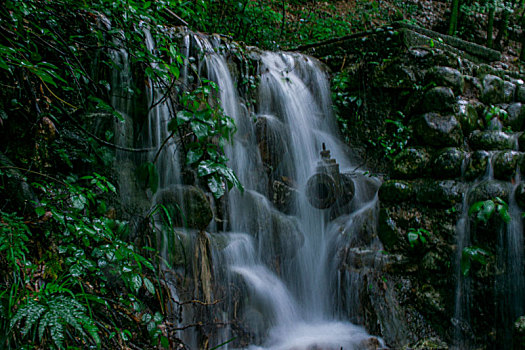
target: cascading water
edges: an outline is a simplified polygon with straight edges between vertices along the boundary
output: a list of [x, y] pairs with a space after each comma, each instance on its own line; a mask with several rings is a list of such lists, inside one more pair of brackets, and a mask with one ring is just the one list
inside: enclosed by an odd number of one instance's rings
[[[225, 56], [218, 53], [219, 40], [211, 40], [201, 35], [187, 33], [182, 40], [185, 53], [190, 56], [192, 48], [199, 50], [198, 72], [219, 86], [219, 96], [224, 113], [234, 119], [237, 129], [233, 142], [225, 148], [229, 163], [245, 188], [244, 194], [235, 189], [227, 194], [226, 214], [223, 219], [224, 232], [210, 234], [211, 241], [223, 242], [214, 246], [213, 256], [215, 283], [223, 287], [227, 306], [220, 317], [226, 326], [210, 340], [217, 344], [227, 342], [234, 337], [235, 330], [230, 326], [232, 319], [239, 319], [247, 330], [249, 341], [238, 341], [235, 346], [253, 349], [360, 349], [370, 338], [364, 329], [344, 320], [348, 317], [340, 308], [341, 303], [332, 299], [341, 294], [338, 289], [339, 241], [343, 236], [341, 231], [352, 231], [360, 216], [376, 209], [378, 180], [368, 180], [368, 186], [355, 179], [355, 192], [352, 202], [347, 205], [348, 213], [353, 212], [336, 225], [332, 222], [331, 211], [313, 208], [306, 198], [305, 189], [308, 180], [315, 172], [322, 144], [326, 144], [345, 173], [354, 168], [338, 138], [331, 110], [331, 98], [327, 79], [319, 63], [302, 54], [264, 52], [258, 59], [260, 80], [257, 110], [250, 110], [239, 96]], [[147, 124], [142, 135], [142, 147], [158, 149], [169, 136], [167, 124], [173, 112], [169, 100], [161, 101], [164, 91], [162, 87], [153, 86], [150, 81], [148, 96], [149, 111]], [[162, 189], [177, 185], [181, 182], [178, 150], [174, 144], [167, 144], [159, 155], [154, 152], [148, 155], [148, 161], [156, 157], [160, 178], [159, 184]], [[286, 214], [276, 208], [272, 202], [272, 183], [276, 180], [286, 181], [293, 192]], [[264, 125], [268, 151], [275, 159], [269, 172], [265, 162], [269, 156], [260, 153], [261, 141], [257, 123]], [[201, 346], [194, 332], [184, 336], [185, 342], [193, 347]], [[189, 57], [186, 57], [186, 65], [182, 70], [182, 86], [189, 83]], [[148, 49], [155, 50], [151, 35], [145, 30]], [[202, 231], [197, 241], [209, 239]]]
[[[511, 349], [513, 340], [512, 333], [513, 322], [523, 313], [524, 301], [523, 258], [523, 228], [522, 211], [516, 202], [515, 193], [520, 181], [519, 169], [512, 180], [512, 184], [499, 182], [510, 189], [508, 196], [508, 212], [510, 220], [503, 226], [493, 227], [493, 234], [497, 236], [495, 244], [495, 264], [496, 276], [494, 280], [494, 300], [487, 303], [495, 302], [495, 313], [492, 326], [495, 330], [495, 340], [499, 347]], [[493, 152], [488, 155], [487, 168], [485, 174], [471, 183], [463, 197], [462, 212], [456, 226], [457, 252], [455, 264], [456, 283], [454, 316], [452, 320], [454, 327], [453, 349], [469, 349], [476, 348], [474, 340], [474, 331], [471, 324], [471, 309], [475, 301], [472, 287], [473, 281], [471, 276], [463, 276], [461, 264], [463, 249], [472, 244], [473, 234], [477, 233], [471, 226], [470, 207], [473, 203], [471, 196], [477, 187], [482, 187], [497, 183], [494, 177], [493, 159], [497, 155]], [[465, 167], [463, 166], [462, 173], [464, 174]]]
[[[236, 232], [228, 235], [229, 245], [223, 252], [227, 263], [229, 280], [238, 279], [238, 274], [247, 285], [251, 298], [244, 303], [245, 318], [255, 335], [256, 340], [262, 342], [262, 346], [250, 346], [254, 349], [307, 349], [318, 346], [324, 349], [356, 348], [369, 337], [363, 329], [352, 324], [334, 319], [333, 285], [329, 269], [333, 267], [334, 251], [330, 250], [331, 235], [338, 233], [327, 229], [327, 213], [312, 207], [305, 198], [304, 189], [308, 179], [314, 172], [321, 144], [325, 142], [346, 170], [350, 165], [335, 134], [332, 123], [327, 82], [316, 62], [302, 55], [282, 53], [265, 53], [261, 56], [258, 118], [278, 120], [285, 132], [281, 133], [288, 151], [279, 165], [279, 173], [291, 179], [299, 190], [292, 211], [297, 215], [288, 217], [272, 208], [264, 184], [266, 180], [257, 148], [255, 131], [252, 122], [237, 98], [232, 79], [224, 58], [216, 54], [207, 54], [206, 61], [209, 77], [217, 82], [221, 91], [221, 100], [225, 113], [233, 117], [239, 129], [232, 146], [226, 151], [231, 165], [247, 189], [243, 196], [238, 192], [230, 193], [229, 204], [230, 231]], [[283, 259], [278, 267], [268, 260], [273, 251]], [[298, 244], [282, 249], [288, 239], [295, 239]], [[355, 201], [357, 207], [365, 205], [357, 192]]]

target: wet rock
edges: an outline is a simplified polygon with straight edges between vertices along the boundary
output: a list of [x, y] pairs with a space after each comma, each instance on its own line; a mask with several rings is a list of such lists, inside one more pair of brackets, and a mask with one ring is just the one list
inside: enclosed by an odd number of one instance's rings
[[503, 152], [499, 152], [494, 156], [493, 163], [494, 175], [497, 179], [509, 181], [515, 174], [516, 169], [518, 161], [519, 153], [514, 151], [507, 151]]
[[373, 337], [370, 337], [360, 342], [362, 343], [359, 344], [359, 349], [368, 350], [378, 350], [382, 348], [381, 344], [377, 338]]
[[394, 219], [390, 215], [389, 210], [385, 208], [381, 208], [379, 216], [379, 227], [378, 234], [379, 238], [387, 251], [395, 251], [401, 249], [405, 244], [405, 237], [401, 233]]
[[462, 74], [456, 69], [448, 67], [434, 67], [427, 73], [426, 78], [427, 83], [435, 83], [439, 86], [443, 86], [451, 88], [457, 94], [461, 94], [463, 90], [465, 82]]
[[443, 116], [437, 113], [426, 113], [418, 118], [415, 122], [414, 127], [414, 131], [419, 139], [426, 144], [433, 146], [457, 146], [461, 144], [463, 138], [461, 126], [457, 120], [453, 115]]
[[470, 135], [469, 139], [469, 143], [472, 148], [476, 150], [511, 150], [515, 149], [516, 145], [516, 140], [510, 135], [504, 132], [498, 131], [482, 131], [476, 130]]
[[511, 189], [511, 184], [507, 182], [496, 180], [484, 180], [477, 185], [471, 192], [469, 196], [469, 205], [479, 201], [482, 201], [499, 197], [508, 203], [508, 200]]
[[452, 180], [432, 181], [434, 180], [424, 180], [417, 185], [416, 198], [418, 202], [438, 206], [448, 207], [461, 202], [462, 197], [465, 187], [462, 183]]
[[471, 154], [465, 172], [465, 178], [468, 180], [473, 180], [482, 176], [486, 173], [489, 160], [490, 156], [487, 151], [476, 151]]
[[256, 137], [259, 150], [263, 163], [268, 167], [272, 169], [276, 169], [288, 153], [288, 146], [286, 142], [286, 130], [281, 121], [274, 117], [265, 115], [263, 116], [258, 116], [255, 125]]
[[423, 112], [451, 112], [455, 103], [455, 97], [453, 91], [447, 87], [439, 86], [431, 89], [426, 92], [421, 103], [421, 108]]
[[523, 152], [525, 151], [525, 133], [520, 133], [518, 137], [518, 149]]
[[519, 184], [515, 191], [515, 198], [518, 205], [523, 209], [525, 209], [525, 182], [524, 184], [523, 182]]
[[432, 163], [433, 177], [441, 179], [450, 178], [455, 178], [461, 176], [461, 169], [463, 161], [465, 158], [465, 152], [457, 148], [451, 147], [440, 150], [435, 156]]
[[505, 101], [504, 82], [501, 78], [487, 73], [483, 80], [482, 87], [481, 99], [484, 103], [489, 104], [496, 104], [501, 103]]
[[397, 203], [405, 201], [411, 201], [415, 196], [414, 189], [412, 183], [407, 181], [395, 180], [386, 180], [381, 186], [378, 194], [379, 198], [382, 202], [391, 203]]
[[295, 218], [283, 214], [273, 209], [271, 216], [271, 223], [273, 227], [273, 251], [277, 253], [277, 256], [293, 258], [297, 252], [302, 246], [304, 243], [304, 237]]
[[516, 90], [516, 85], [509, 81], [504, 81], [503, 92], [504, 97], [503, 102], [508, 103], [513, 101], [514, 99], [515, 94]]
[[520, 102], [516, 102], [518, 103], [513, 103], [508, 106], [506, 110], [508, 114], [506, 120], [504, 120], [504, 124], [509, 127], [514, 131], [523, 131], [523, 126], [525, 119], [525, 109]]
[[272, 202], [278, 210], [288, 214], [292, 213], [293, 205], [298, 197], [298, 191], [284, 183], [285, 182], [275, 180], [272, 185]]
[[156, 195], [155, 202], [165, 206], [170, 214], [175, 225], [202, 230], [208, 226], [213, 217], [211, 206], [204, 192], [195, 186], [185, 185], [175, 185], [161, 191]]
[[470, 134], [473, 131], [479, 127], [479, 119], [477, 111], [475, 107], [470, 102], [463, 100], [459, 100], [457, 106], [458, 104], [458, 112], [455, 116], [459, 122], [461, 126], [463, 132], [465, 136]]
[[427, 152], [423, 149], [417, 148], [409, 148], [404, 150], [394, 158], [393, 163], [393, 175], [402, 178], [414, 178], [419, 176], [423, 174], [426, 170], [430, 161], [430, 157]]
[[523, 85], [519, 85], [516, 90], [516, 99], [518, 102], [525, 103], [525, 85], [521, 84]]

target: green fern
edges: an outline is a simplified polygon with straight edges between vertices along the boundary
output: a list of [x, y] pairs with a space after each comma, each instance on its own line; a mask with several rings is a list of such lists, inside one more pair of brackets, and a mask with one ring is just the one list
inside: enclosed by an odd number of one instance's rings
[[66, 327], [71, 327], [84, 336], [88, 333], [99, 348], [101, 344], [98, 334], [98, 330], [93, 321], [87, 314], [86, 307], [73, 298], [62, 295], [52, 295], [39, 301], [31, 300], [19, 310], [10, 322], [10, 327], [13, 328], [16, 324], [25, 319], [25, 324], [21, 334], [24, 336], [38, 323], [37, 332], [41, 342], [47, 329], [56, 347], [60, 349], [64, 348], [65, 337], [64, 332]]

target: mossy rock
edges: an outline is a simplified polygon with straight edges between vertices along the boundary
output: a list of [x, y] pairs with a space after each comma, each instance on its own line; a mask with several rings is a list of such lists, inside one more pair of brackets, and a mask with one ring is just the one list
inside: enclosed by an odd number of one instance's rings
[[415, 198], [414, 187], [411, 182], [407, 181], [397, 180], [386, 180], [381, 186], [378, 193], [379, 198], [382, 202], [391, 203], [397, 203], [405, 201], [409, 201]]
[[465, 82], [463, 75], [456, 69], [449, 67], [435, 67], [430, 70], [425, 77], [426, 82], [427, 84], [434, 83], [439, 86], [443, 86], [451, 88], [456, 94], [461, 94], [464, 88]]
[[458, 120], [461, 126], [463, 132], [465, 136], [469, 135], [473, 131], [480, 127], [480, 120], [475, 106], [467, 101], [463, 100], [459, 100], [457, 105], [458, 107], [458, 113], [455, 114], [456, 119]]
[[449, 147], [441, 150], [434, 156], [432, 163], [432, 169], [436, 171], [432, 174], [434, 178], [443, 179], [450, 179], [458, 177], [461, 175], [461, 169], [463, 162], [465, 158], [465, 152], [457, 148], [453, 147]]
[[507, 113], [507, 117], [504, 121], [504, 125], [511, 128], [514, 131], [522, 131], [525, 119], [525, 109], [520, 102], [509, 104], [506, 109]]
[[503, 102], [506, 103], [512, 102], [514, 99], [516, 91], [516, 85], [513, 83], [509, 81], [504, 81], [503, 92]]
[[481, 101], [487, 104], [496, 104], [505, 102], [504, 81], [499, 77], [491, 74], [487, 74], [483, 79], [482, 86]]
[[517, 204], [521, 207], [519, 208], [525, 209], [525, 182], [524, 184], [523, 182], [519, 184], [515, 191], [515, 197]]
[[155, 202], [165, 206], [170, 214], [175, 225], [202, 230], [208, 226], [214, 216], [208, 199], [202, 190], [194, 186], [186, 185], [174, 185], [159, 192], [155, 198]]
[[468, 180], [473, 180], [482, 176], [487, 172], [487, 168], [490, 158], [489, 152], [485, 151], [474, 151], [471, 155], [468, 161], [467, 166], [465, 172], [465, 178]]
[[453, 205], [461, 202], [463, 193], [465, 189], [464, 184], [453, 180], [443, 180], [439, 181], [433, 180], [424, 180], [417, 185], [416, 198], [418, 202], [439, 207], [446, 207], [448, 208]]
[[472, 148], [476, 150], [512, 150], [516, 148], [516, 139], [511, 135], [501, 131], [482, 131], [476, 130], [470, 135], [469, 139], [469, 143]]
[[424, 149], [420, 148], [409, 148], [404, 150], [394, 158], [393, 163], [393, 172], [394, 176], [402, 178], [413, 178], [421, 176], [427, 169], [430, 161], [430, 157], [428, 153]]
[[515, 175], [518, 162], [518, 160], [521, 156], [520, 153], [513, 151], [503, 151], [496, 154], [493, 159], [493, 166], [494, 174], [495, 178], [508, 181], [512, 179]]
[[469, 205], [479, 201], [482, 201], [499, 197], [508, 203], [509, 197], [511, 190], [511, 183], [498, 180], [484, 180], [477, 185], [470, 193], [469, 198]]
[[439, 147], [454, 146], [460, 146], [463, 140], [463, 135], [460, 124], [453, 115], [449, 115], [443, 116], [437, 113], [431, 112], [422, 115], [415, 120], [414, 125], [414, 130], [417, 137], [421, 142], [427, 145]]
[[449, 87], [439, 86], [431, 89], [426, 92], [421, 103], [420, 109], [424, 112], [452, 112], [456, 101], [455, 100], [454, 92]]

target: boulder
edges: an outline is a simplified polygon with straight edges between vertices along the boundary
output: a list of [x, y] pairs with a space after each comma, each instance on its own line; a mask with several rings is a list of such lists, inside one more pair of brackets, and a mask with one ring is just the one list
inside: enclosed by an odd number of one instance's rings
[[439, 86], [443, 86], [451, 88], [456, 94], [461, 94], [463, 90], [465, 85], [465, 81], [463, 75], [456, 69], [448, 67], [433, 67], [427, 74], [425, 78], [427, 83], [434, 83]]
[[520, 153], [513, 151], [503, 151], [496, 154], [493, 159], [493, 163], [494, 177], [498, 179], [503, 180], [509, 181], [514, 177]]
[[476, 130], [470, 135], [469, 139], [469, 143], [471, 147], [475, 150], [512, 150], [516, 148], [516, 139], [511, 135], [501, 131], [482, 131]]
[[521, 207], [519, 208], [525, 209], [525, 183], [520, 183], [517, 187], [515, 191], [515, 197], [517, 204]]
[[391, 203], [397, 203], [405, 201], [409, 201], [415, 198], [414, 188], [411, 182], [407, 181], [397, 180], [386, 180], [381, 186], [378, 193], [379, 198], [382, 202]]
[[487, 171], [487, 166], [489, 162], [490, 156], [489, 152], [485, 151], [475, 151], [470, 155], [465, 172], [465, 178], [471, 181], [484, 175]]
[[461, 169], [463, 162], [465, 158], [465, 152], [457, 148], [453, 147], [449, 147], [441, 150], [435, 155], [433, 159], [431, 168], [433, 172], [433, 177], [438, 179], [453, 178], [459, 177], [461, 174]]
[[430, 180], [424, 180], [418, 184], [416, 194], [416, 199], [418, 202], [435, 206], [449, 207], [457, 203], [461, 203], [462, 197], [465, 190], [464, 184], [453, 180], [444, 180], [440, 181]]
[[454, 92], [448, 87], [439, 86], [431, 89], [426, 92], [421, 103], [420, 109], [424, 112], [451, 112], [455, 103], [455, 99]]
[[511, 183], [497, 180], [484, 180], [478, 184], [475, 188], [473, 188], [469, 195], [469, 205], [479, 201], [482, 201], [499, 197], [508, 203], [509, 196], [511, 189]]
[[516, 102], [509, 105], [506, 110], [508, 114], [507, 115], [507, 119], [504, 120], [504, 125], [510, 127], [514, 131], [522, 131], [525, 119], [525, 109], [520, 102]]
[[461, 126], [455, 117], [452, 115], [443, 116], [437, 113], [430, 112], [422, 115], [416, 119], [414, 126], [414, 130], [417, 137], [424, 143], [433, 146], [441, 147], [452, 146], [458, 146], [462, 143], [463, 137]]
[[393, 161], [393, 175], [402, 178], [413, 178], [418, 177], [424, 173], [427, 170], [430, 159], [430, 157], [426, 150], [419, 148], [407, 148], [395, 157]]
[[194, 186], [186, 185], [175, 185], [158, 192], [155, 198], [155, 203], [166, 207], [175, 225], [183, 227], [193, 228], [203, 230], [208, 226], [213, 217], [213, 213], [208, 199], [202, 190]]
[[454, 115], [459, 122], [461, 126], [463, 132], [465, 136], [469, 135], [473, 131], [479, 127], [479, 122], [480, 122], [477, 111], [474, 105], [465, 100], [459, 100], [457, 104], [458, 108], [458, 112]]
[[504, 98], [502, 102], [507, 103], [512, 102], [514, 99], [515, 94], [516, 90], [516, 85], [513, 83], [509, 81], [504, 81], [503, 92]]
[[501, 103], [505, 101], [504, 82], [501, 78], [490, 74], [487, 74], [484, 78], [482, 84], [482, 88], [481, 99], [483, 103], [490, 104], [496, 104]]
[[519, 85], [516, 90], [516, 99], [518, 102], [525, 103], [525, 85], [521, 84], [523, 85]]

